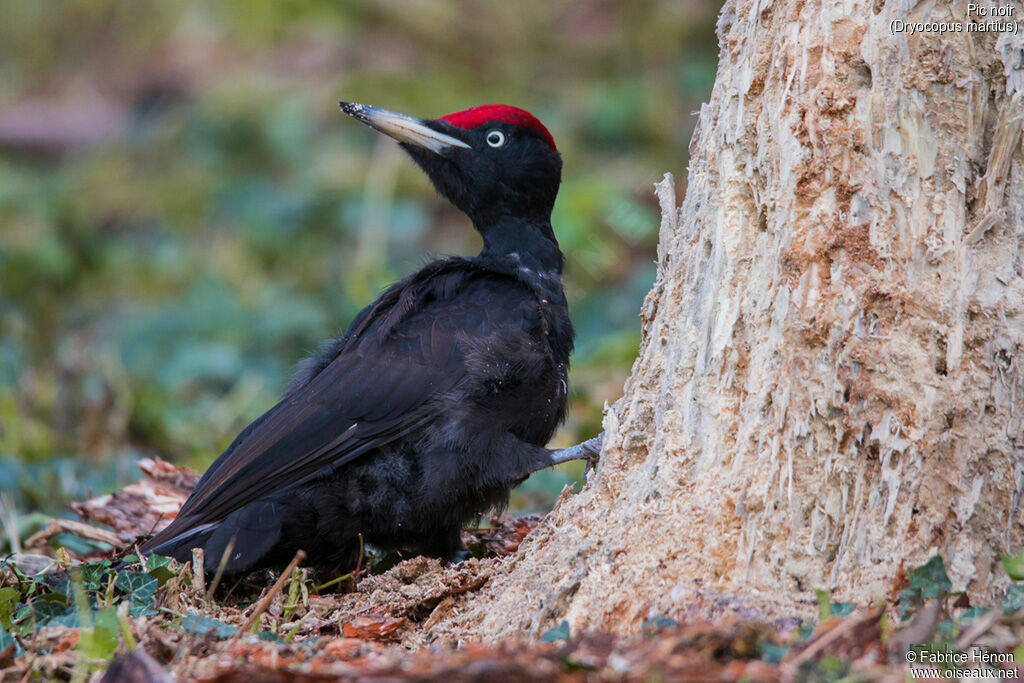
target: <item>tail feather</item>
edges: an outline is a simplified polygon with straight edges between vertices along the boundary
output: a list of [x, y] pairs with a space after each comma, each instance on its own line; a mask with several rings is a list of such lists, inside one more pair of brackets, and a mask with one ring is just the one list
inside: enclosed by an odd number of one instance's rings
[[229, 574], [245, 572], [260, 564], [278, 546], [281, 536], [282, 507], [280, 503], [268, 501], [257, 501], [241, 508], [219, 522], [204, 524], [164, 539], [160, 533], [139, 547], [142, 551], [168, 556], [183, 562], [190, 561], [193, 548], [204, 548], [204, 569], [209, 573], [217, 572], [223, 561], [223, 571]]

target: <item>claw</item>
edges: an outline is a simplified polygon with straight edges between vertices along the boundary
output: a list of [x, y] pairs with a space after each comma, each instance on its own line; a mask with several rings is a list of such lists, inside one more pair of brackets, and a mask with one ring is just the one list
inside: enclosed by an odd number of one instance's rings
[[603, 435], [599, 436], [572, 447], [552, 452], [550, 456], [551, 460], [550, 464], [558, 464], [572, 460], [586, 459], [588, 464], [586, 471], [589, 472], [600, 458]]
[[461, 564], [472, 557], [472, 553], [470, 550], [463, 548], [452, 553], [449, 557], [445, 559], [444, 564], [446, 566], [451, 566]]
[[587, 460], [584, 473], [584, 480], [592, 470], [596, 470], [596, 466], [600, 459], [603, 442], [603, 433], [581, 444], [582, 449], [590, 453], [594, 457], [586, 457]]

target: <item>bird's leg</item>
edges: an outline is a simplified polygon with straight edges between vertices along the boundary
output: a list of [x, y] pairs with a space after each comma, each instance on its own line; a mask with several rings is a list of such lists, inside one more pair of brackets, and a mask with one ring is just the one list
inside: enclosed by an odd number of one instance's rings
[[603, 438], [603, 433], [589, 440], [571, 447], [549, 452], [550, 462], [550, 466], [555, 465], [574, 460], [587, 459], [587, 472], [596, 465], [600, 458]]
[[456, 551], [454, 553], [444, 559], [444, 565], [447, 566], [460, 564], [472, 557], [472, 553], [468, 548], [464, 548]]
[[566, 462], [583, 459], [588, 460], [588, 469], [596, 463], [600, 456], [603, 435], [566, 449], [552, 450], [521, 441], [510, 433], [499, 435], [490, 435], [489, 443], [498, 445], [495, 456], [488, 459], [488, 479], [497, 482], [506, 482], [513, 486], [520, 483], [533, 473]]
[[471, 553], [466, 547], [461, 538], [461, 525], [440, 531], [438, 534], [424, 542], [419, 549], [423, 554], [441, 559], [445, 565], [461, 563], [471, 557]]

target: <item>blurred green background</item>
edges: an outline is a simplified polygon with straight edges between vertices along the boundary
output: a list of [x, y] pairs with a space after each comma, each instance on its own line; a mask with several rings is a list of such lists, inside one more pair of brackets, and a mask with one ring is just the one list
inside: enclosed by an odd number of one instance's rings
[[[599, 432], [602, 405], [618, 398], [639, 344], [639, 306], [653, 279], [658, 212], [651, 185], [669, 170], [683, 183], [695, 111], [710, 93], [716, 62], [716, 0], [668, 0], [555, 2], [254, 0], [212, 3], [145, 0], [5, 0], [0, 32], [0, 484], [8, 510], [59, 512], [67, 501], [105, 492], [139, 477], [134, 461], [153, 454], [202, 469], [252, 420], [277, 399], [294, 366], [324, 338], [343, 332], [352, 316], [388, 284], [419, 267], [429, 255], [474, 254], [480, 242], [466, 219], [436, 197], [425, 178], [392, 142], [338, 112], [340, 98], [430, 118], [483, 103], [511, 103], [534, 112], [552, 132], [564, 157], [564, 178], [553, 221], [568, 262], [566, 283], [579, 341], [572, 365], [571, 415], [555, 442], [565, 446]], [[514, 510], [542, 510], [580, 469], [537, 474], [514, 495]]]

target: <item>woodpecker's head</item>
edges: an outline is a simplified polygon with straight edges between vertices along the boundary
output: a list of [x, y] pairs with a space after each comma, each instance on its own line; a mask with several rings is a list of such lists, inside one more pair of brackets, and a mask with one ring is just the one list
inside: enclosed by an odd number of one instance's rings
[[396, 139], [430, 178], [437, 191], [470, 217], [478, 227], [509, 217], [548, 221], [560, 183], [562, 162], [551, 134], [536, 118], [524, 110], [504, 105], [485, 105], [450, 114], [435, 120], [423, 120], [360, 104], [339, 102], [342, 111]]

